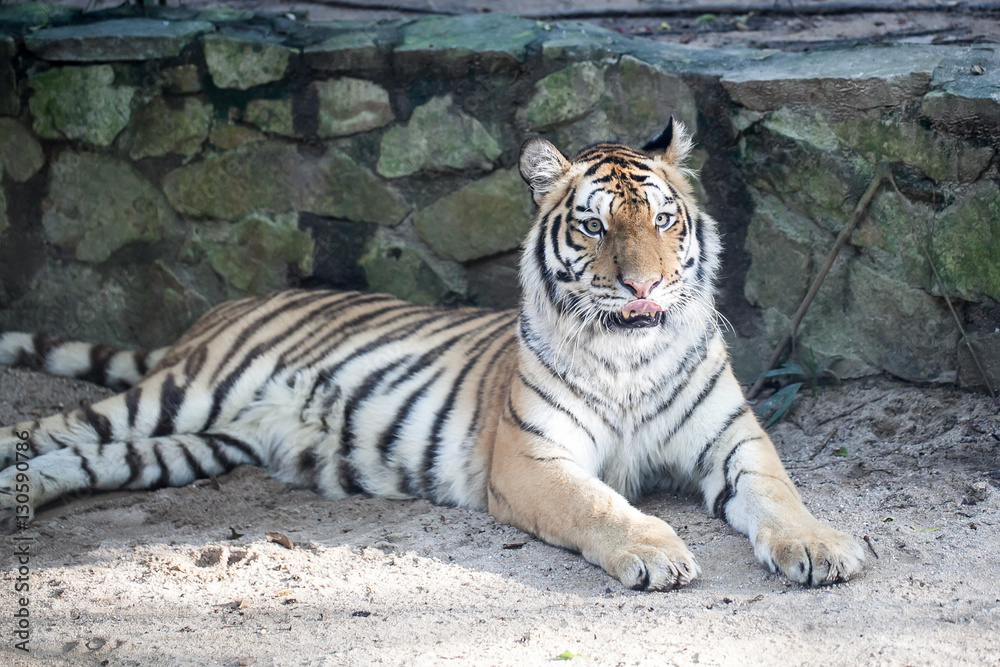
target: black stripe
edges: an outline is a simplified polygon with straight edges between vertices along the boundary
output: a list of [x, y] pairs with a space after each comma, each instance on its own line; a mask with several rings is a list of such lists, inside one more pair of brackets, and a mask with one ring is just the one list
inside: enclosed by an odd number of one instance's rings
[[157, 480], [149, 487], [154, 490], [166, 487], [170, 485], [170, 476], [169, 471], [159, 446], [159, 443], [154, 442], [152, 450], [156, 461], [160, 470], [160, 474]]
[[126, 447], [126, 452], [125, 461], [129, 469], [129, 476], [120, 486], [120, 488], [126, 488], [136, 480], [140, 476], [142, 469], [142, 460], [137, 451], [133, 443], [129, 441], [125, 443]]
[[[475, 409], [473, 415], [466, 433], [465, 439], [467, 440], [477, 431], [483, 407], [486, 382], [492, 375], [488, 372], [484, 372], [480, 378], [476, 394]], [[491, 357], [487, 363], [487, 368], [492, 368], [506, 351], [517, 341], [517, 338], [512, 337], [501, 345]]]
[[430, 444], [424, 451], [423, 470], [423, 486], [429, 492], [432, 487], [431, 472], [441, 445], [441, 432], [445, 423], [451, 415], [459, 391], [467, 375], [480, 360], [491, 342], [507, 330], [507, 323], [504, 323], [480, 339], [466, 352], [469, 358], [453, 381], [444, 403], [438, 411], [431, 431]]
[[745, 444], [760, 439], [756, 436], [740, 441], [735, 445], [727, 456], [722, 467], [722, 471], [724, 484], [723, 488], [717, 495], [713, 503], [713, 512], [715, 516], [721, 519], [727, 520], [725, 513], [727, 504], [736, 494], [738, 483], [743, 471], [741, 470], [734, 479], [730, 482], [729, 478], [730, 468], [733, 458], [738, 450]]
[[81, 409], [82, 414], [87, 423], [93, 428], [97, 435], [99, 445], [105, 445], [112, 442], [112, 429], [110, 421], [107, 417], [94, 411], [92, 407], [88, 405]]
[[[301, 360], [313, 354], [318, 350], [326, 348], [319, 356], [323, 356], [330, 348], [334, 347], [346, 338], [351, 330], [381, 316], [391, 316], [394, 312], [399, 317], [399, 311], [405, 309], [409, 304], [399, 304], [367, 311], [346, 321], [327, 321], [330, 311], [341, 311], [369, 304], [394, 300], [386, 295], [366, 295], [358, 293], [350, 297], [328, 304], [296, 322], [295, 329], [302, 330], [305, 324], [315, 319], [323, 319], [323, 326], [311, 328], [303, 339], [283, 352], [277, 359], [273, 373], [275, 374], [287, 367], [296, 365]], [[323, 336], [315, 340], [310, 340], [317, 334], [323, 332]], [[417, 307], [412, 309], [417, 312], [427, 309]], [[327, 345], [331, 339], [337, 339], [333, 344]]]
[[299, 453], [297, 461], [297, 469], [300, 476], [305, 476], [311, 481], [315, 476], [318, 461], [315, 446], [311, 446]]
[[194, 352], [190, 353], [185, 363], [184, 370], [185, 377], [188, 383], [196, 377], [203, 367], [208, 355], [208, 344], [203, 342], [197, 346]]
[[127, 421], [129, 429], [134, 429], [142, 393], [142, 386], [135, 386], [126, 392], [124, 396], [127, 410]]
[[230, 447], [239, 451], [245, 455], [250, 461], [252, 465], [258, 466], [262, 466], [262, 462], [258, 455], [249, 444], [228, 435], [220, 433], [205, 433], [201, 437], [211, 438], [226, 446]]
[[698, 367], [707, 361], [708, 345], [703, 338], [699, 345], [691, 349], [694, 353], [686, 356], [679, 368], [669, 374], [669, 378], [680, 378], [679, 382], [673, 387], [664, 400], [659, 403], [656, 408], [649, 412], [641, 418], [640, 423], [645, 423], [657, 416], [670, 407], [678, 395], [687, 387]]
[[169, 372], [161, 385], [160, 408], [160, 414], [156, 427], [150, 436], [155, 437], [173, 434], [176, 416], [185, 398], [185, 391], [176, 385], [173, 374]]
[[700, 392], [678, 421], [674, 425], [672, 429], [661, 439], [666, 443], [683, 427], [694, 412], [712, 392], [719, 378], [728, 366], [728, 361], [726, 359], [707, 381]]
[[705, 470], [708, 454], [711, 450], [719, 441], [725, 433], [735, 422], [739, 418], [747, 413], [750, 409], [749, 405], [744, 402], [724, 420], [721, 427], [709, 438], [701, 449], [697, 460], [696, 469], [704, 475], [707, 471]]
[[392, 450], [392, 446], [398, 438], [403, 426], [414, 406], [426, 393], [431, 386], [437, 381], [444, 372], [444, 368], [439, 368], [429, 379], [409, 395], [396, 414], [388, 429], [383, 431], [378, 440], [378, 448], [380, 452], [382, 462], [387, 464]]
[[520, 430], [535, 435], [548, 441], [553, 442], [538, 426], [528, 423], [521, 419], [514, 408], [511, 396], [508, 396], [507, 409], [510, 419]]
[[196, 458], [184, 444], [178, 441], [176, 444], [180, 450], [193, 474], [195, 479], [203, 479], [209, 476], [207, 472], [202, 467], [200, 463]]
[[219, 442], [214, 437], [207, 435], [198, 435], [202, 440], [210, 449], [214, 459], [224, 472], [230, 470], [236, 466], [236, 465], [225, 453]]
[[75, 375], [76, 378], [104, 386], [108, 385], [107, 371], [111, 357], [119, 350], [106, 345], [92, 345], [89, 354], [89, 368], [85, 371]]
[[[403, 374], [392, 382], [388, 389], [391, 390], [420, 373], [429, 366], [461, 340], [475, 332], [462, 331], [441, 343], [425, 353]], [[461, 326], [474, 319], [479, 319], [484, 316], [480, 313], [476, 313], [468, 317], [462, 318], [446, 328], [451, 328]], [[504, 311], [482, 326], [487, 327], [494, 324], [496, 320], [509, 317]], [[430, 333], [428, 337], [441, 332], [440, 328]]]
[[699, 246], [699, 263], [696, 273], [695, 280], [700, 286], [704, 281], [705, 277], [705, 273], [707, 269], [708, 253], [704, 238], [704, 220], [700, 214], [695, 222], [695, 237]]
[[134, 364], [137, 372], [140, 377], [144, 377], [148, 371], [147, 357], [151, 353], [146, 350], [135, 350], [132, 354]]
[[[237, 336], [230, 342], [225, 356], [216, 366], [209, 383], [214, 383], [219, 375], [250, 337], [256, 334], [267, 324], [273, 320], [279, 318], [289, 312], [324, 299], [328, 297], [331, 293], [315, 292], [304, 292], [297, 295], [281, 306], [245, 324]], [[293, 327], [285, 327], [284, 332], [298, 330]], [[230, 321], [227, 331], [231, 331], [235, 328]], [[259, 305], [271, 303], [270, 299]]]
[[87, 474], [89, 481], [89, 487], [87, 488], [93, 489], [97, 487], [97, 476], [91, 468], [87, 459], [77, 446], [73, 446], [71, 450], [80, 460], [81, 469]]
[[593, 444], [596, 446], [596, 438], [587, 426], [580, 422], [576, 415], [557, 401], [549, 394], [533, 384], [519, 371], [518, 378], [525, 386], [536, 394], [552, 407], [568, 416], [578, 428], [585, 432]]
[[344, 408], [339, 450], [339, 454], [342, 459], [346, 459], [354, 448], [355, 434], [352, 421], [355, 412], [361, 403], [368, 398], [393, 370], [413, 359], [411, 355], [406, 355], [368, 374], [365, 379], [350, 396]]

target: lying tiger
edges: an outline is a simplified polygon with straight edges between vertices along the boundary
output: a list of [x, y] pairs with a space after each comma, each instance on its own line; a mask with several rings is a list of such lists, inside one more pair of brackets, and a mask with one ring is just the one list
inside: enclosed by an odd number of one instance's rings
[[[638, 151], [616, 143], [596, 143], [569, 161], [549, 142], [538, 137], [523, 144], [519, 165], [539, 210], [523, 247], [520, 276], [523, 295], [518, 312], [414, 306], [386, 295], [297, 290], [225, 303], [208, 312], [174, 346], [150, 352], [128, 352], [12, 332], [0, 336], [0, 361], [132, 388], [91, 406], [0, 430], [0, 510], [8, 530], [36, 508], [65, 494], [88, 489], [148, 489], [182, 485], [247, 464], [264, 466], [281, 480], [310, 486], [329, 499], [360, 493], [487, 509], [494, 517], [582, 555], [633, 589], [662, 591], [686, 585], [700, 574], [696, 560], [668, 523], [635, 509], [628, 501], [668, 482], [699, 489], [709, 510], [749, 537], [759, 561], [798, 583], [818, 585], [847, 580], [861, 569], [865, 554], [853, 537], [820, 523], [808, 512], [749, 406], [732, 372], [714, 308], [713, 287], [721, 250], [715, 222], [696, 207], [684, 163], [692, 145], [682, 125], [672, 120], [663, 133]], [[17, 447], [30, 459], [30, 484], [18, 484]]]

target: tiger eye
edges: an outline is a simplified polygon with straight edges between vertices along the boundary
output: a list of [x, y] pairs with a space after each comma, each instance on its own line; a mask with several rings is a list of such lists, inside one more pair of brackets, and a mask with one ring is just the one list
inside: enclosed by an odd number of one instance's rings
[[585, 229], [592, 234], [596, 234], [603, 230], [603, 226], [600, 220], [595, 218], [591, 218], [584, 222]]

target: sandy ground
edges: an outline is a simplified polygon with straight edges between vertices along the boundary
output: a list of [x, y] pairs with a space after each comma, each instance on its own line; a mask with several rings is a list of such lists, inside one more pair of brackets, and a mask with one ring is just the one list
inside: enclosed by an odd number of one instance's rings
[[[30, 537], [30, 654], [14, 649], [13, 614], [18, 611], [12, 537], [0, 537], [0, 665], [532, 665], [558, 662], [562, 656], [582, 665], [1000, 665], [1000, 411], [988, 398], [945, 387], [914, 387], [872, 379], [821, 389], [819, 397], [804, 396], [772, 435], [812, 512], [866, 541], [868, 569], [852, 583], [808, 590], [769, 573], [756, 562], [747, 540], [706, 514], [694, 497], [667, 494], [646, 499], [640, 507], [671, 522], [699, 560], [704, 575], [685, 590], [657, 594], [631, 592], [574, 553], [551, 547], [476, 511], [362, 497], [334, 503], [275, 481], [259, 470], [244, 467], [216, 481], [149, 493], [102, 494], [48, 507], [22, 537]], [[976, 41], [992, 22], [916, 11], [900, 15], [749, 21], [745, 28], [678, 21], [668, 28], [646, 19], [601, 21], [608, 27], [701, 46], [736, 44], [779, 46], [910, 32], [909, 41]], [[0, 368], [0, 424], [68, 409], [108, 394], [89, 384]], [[314, 19], [394, 17], [399, 12], [346, 13], [313, 3], [243, 0], [217, 4], [311, 10]], [[570, 9], [607, 3], [509, 0], [507, 4]], [[266, 540], [271, 531], [287, 536], [294, 548]]]
[[[182, 489], [96, 495], [45, 508], [26, 534], [30, 541], [30, 655], [14, 650], [11, 635], [14, 594], [12, 538], [4, 537], [0, 607], [4, 626], [0, 665], [336, 665], [543, 664], [569, 653], [574, 664], [627, 665], [1000, 665], [1000, 413], [987, 397], [944, 387], [915, 387], [874, 379], [821, 389], [818, 397], [802, 396], [786, 421], [772, 428], [775, 441], [812, 512], [867, 542], [869, 564], [862, 576], [846, 584], [813, 590], [794, 585], [758, 566], [747, 540], [706, 514], [693, 496], [665, 495], [645, 499], [640, 508], [669, 520], [699, 559], [704, 575], [686, 589], [665, 593], [632, 592], [574, 553], [551, 547], [478, 511], [360, 497], [334, 503], [276, 481], [250, 467]], [[1, 369], [0, 424], [72, 407], [108, 393], [79, 381], [56, 379], [21, 370]], [[293, 549], [266, 540], [270, 531], [286, 535]]]

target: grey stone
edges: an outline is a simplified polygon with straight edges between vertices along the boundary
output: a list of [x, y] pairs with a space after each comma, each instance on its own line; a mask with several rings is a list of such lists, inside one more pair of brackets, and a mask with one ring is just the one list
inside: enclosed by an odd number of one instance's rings
[[226, 150], [234, 148], [242, 144], [259, 142], [267, 139], [266, 135], [254, 128], [242, 125], [235, 125], [227, 123], [216, 123], [213, 127], [209, 136], [209, 142], [215, 147]]
[[227, 285], [247, 294], [261, 294], [287, 287], [290, 267], [299, 278], [309, 276], [312, 271], [312, 258], [315, 245], [309, 231], [300, 230], [298, 213], [292, 212], [273, 216], [253, 213], [235, 223], [221, 222], [204, 222], [193, 225], [189, 251], [196, 258], [204, 258]]
[[850, 115], [857, 111], [882, 107], [901, 107], [907, 100], [918, 98], [928, 91], [934, 70], [943, 57], [943, 51], [929, 47], [896, 45], [892, 47], [865, 47], [848, 50], [822, 51], [806, 53], [778, 53], [723, 76], [720, 81], [735, 103], [753, 110], [769, 110], [792, 104], [824, 106], [834, 114]]
[[[613, 133], [620, 139], [632, 145], [640, 145], [658, 135], [663, 129], [671, 116], [686, 125], [691, 136], [696, 134], [698, 109], [694, 94], [679, 75], [665, 71], [627, 55], [622, 57], [617, 68], [613, 69], [601, 105], [608, 117]], [[591, 141], [603, 138], [595, 134]]]
[[604, 69], [588, 62], [583, 62], [570, 65], [543, 78], [535, 83], [535, 93], [528, 105], [526, 113], [527, 122], [535, 129], [542, 131], [573, 122], [583, 117], [596, 107], [605, 90]]
[[940, 182], [948, 181], [969, 182], [977, 180], [993, 160], [994, 150], [991, 146], [976, 146], [951, 135], [923, 128], [917, 123], [896, 118], [867, 114], [836, 124], [832, 129], [845, 144], [872, 162], [900, 162], [915, 167], [934, 180]]
[[460, 269], [435, 258], [426, 248], [404, 230], [379, 228], [367, 244], [359, 263], [364, 270], [369, 290], [391, 294], [406, 301], [419, 304], [431, 304], [438, 303], [451, 294], [464, 294], [466, 287]]
[[170, 21], [139, 18], [102, 21], [94, 23], [41, 29], [24, 37], [26, 48], [36, 56], [45, 60], [67, 62], [102, 62], [148, 60], [174, 57], [197, 36], [214, 29], [213, 24], [203, 21]]
[[483, 13], [458, 16], [435, 16], [420, 19], [404, 26], [402, 41], [395, 49], [397, 69], [418, 72], [428, 64], [447, 67], [456, 72], [463, 72], [470, 63], [488, 73], [517, 66], [527, 58], [529, 45], [537, 38], [536, 22], [497, 13]]
[[163, 189], [174, 208], [189, 215], [235, 220], [257, 210], [274, 214], [301, 211], [358, 221], [393, 225], [402, 220], [409, 210], [398, 194], [365, 168], [334, 148], [330, 148], [320, 157], [301, 156], [295, 145], [274, 141], [241, 144], [234, 149], [171, 172], [163, 178]]
[[282, 79], [287, 71], [290, 56], [298, 51], [251, 33], [243, 34], [224, 34], [208, 35], [203, 38], [206, 63], [215, 85], [220, 88], [229, 88], [243, 90]]
[[344, 136], [363, 132], [386, 125], [394, 120], [395, 116], [390, 105], [388, 92], [382, 87], [368, 80], [345, 77], [326, 81], [318, 81], [311, 84], [318, 97], [319, 103], [317, 134], [322, 137]]
[[573, 21], [542, 25], [542, 53], [544, 57], [552, 60], [569, 61], [598, 60], [612, 55], [629, 52], [632, 47], [628, 39], [616, 32], [588, 23]]
[[26, 3], [8, 4], [0, 5], [0, 22], [8, 23], [25, 27], [40, 26], [72, 20], [82, 13], [82, 8], [65, 7], [44, 2], [24, 2]]
[[17, 116], [20, 112], [20, 100], [16, 77], [13, 67], [13, 59], [16, 54], [16, 46], [14, 40], [7, 36], [0, 36], [0, 116]]
[[462, 262], [503, 252], [519, 246], [531, 225], [534, 207], [529, 191], [516, 169], [498, 171], [465, 187], [422, 210], [415, 217], [414, 226], [421, 239], [441, 257]]
[[933, 90], [922, 99], [922, 110], [938, 127], [976, 139], [991, 137], [995, 140], [1000, 139], [1000, 49], [992, 45], [982, 45], [964, 49], [948, 50], [934, 73], [932, 81]]
[[298, 136], [294, 129], [293, 104], [292, 99], [259, 99], [248, 102], [244, 116], [246, 121], [268, 133], [291, 137]]
[[45, 163], [45, 157], [40, 144], [27, 129], [14, 119], [0, 118], [0, 175], [6, 174], [10, 178], [17, 182], [23, 182], [34, 176]]
[[28, 84], [33, 92], [28, 104], [33, 118], [33, 128], [39, 137], [51, 139], [79, 139], [101, 146], [108, 146], [129, 122], [136, 90], [133, 86], [115, 85], [115, 70], [109, 65], [58, 67], [29, 77]]
[[202, 145], [207, 138], [212, 117], [212, 106], [193, 97], [186, 97], [178, 100], [179, 108], [167, 102], [162, 96], [157, 96], [136, 113], [130, 127], [123, 135], [123, 143], [127, 148], [131, 159], [138, 160], [146, 157], [166, 155], [172, 153], [182, 155], [189, 160], [200, 152]]
[[[4, 233], [9, 226], [9, 221], [7, 213], [6, 195], [3, 188], [0, 186], [0, 238], [2, 238]], [[0, 283], [0, 301], [2, 301], [3, 293], [2, 283]]]
[[304, 59], [307, 65], [315, 70], [327, 72], [362, 71], [375, 69], [381, 65], [376, 39], [375, 30], [355, 30], [330, 37], [319, 44], [304, 48]]
[[581, 119], [568, 125], [561, 125], [542, 134], [561, 150], [566, 156], [572, 156], [582, 149], [598, 140], [610, 140], [619, 138], [603, 109], [595, 109]]
[[1000, 332], [967, 333], [958, 343], [958, 352], [959, 381], [964, 386], [985, 389], [988, 382], [991, 389], [996, 393], [1000, 393]]
[[995, 183], [985, 179], [963, 190], [954, 204], [941, 213], [933, 230], [928, 250], [931, 254], [949, 296], [957, 296], [969, 300], [979, 300], [983, 295], [1000, 302], [1000, 217], [1000, 187]]
[[43, 205], [42, 222], [47, 240], [59, 249], [84, 262], [102, 263], [116, 250], [135, 241], [157, 241], [176, 226], [175, 216], [157, 189], [133, 170], [128, 164], [109, 156], [94, 154], [80, 154], [66, 150], [52, 163], [50, 191]]
[[806, 293], [814, 270], [816, 247], [822, 248], [826, 239], [811, 221], [803, 216], [788, 211], [777, 198], [769, 195], [760, 195], [754, 198], [754, 211], [745, 242], [745, 250], [752, 260], [744, 281], [744, 295], [751, 304], [764, 308], [773, 307], [788, 316], [793, 315]]
[[500, 309], [509, 309], [518, 307], [520, 300], [520, 287], [518, 277], [518, 268], [519, 252], [513, 252], [480, 261], [467, 268], [467, 277], [469, 296], [477, 306]]
[[425, 104], [417, 107], [406, 125], [392, 127], [383, 135], [377, 169], [379, 174], [391, 178], [404, 176], [423, 170], [431, 171], [476, 169], [489, 170], [501, 152], [500, 146], [478, 120], [453, 107], [451, 95], [433, 98]]
[[164, 86], [167, 92], [174, 94], [188, 94], [201, 92], [203, 88], [201, 80], [201, 75], [196, 65], [188, 64], [164, 69], [162, 73]]

